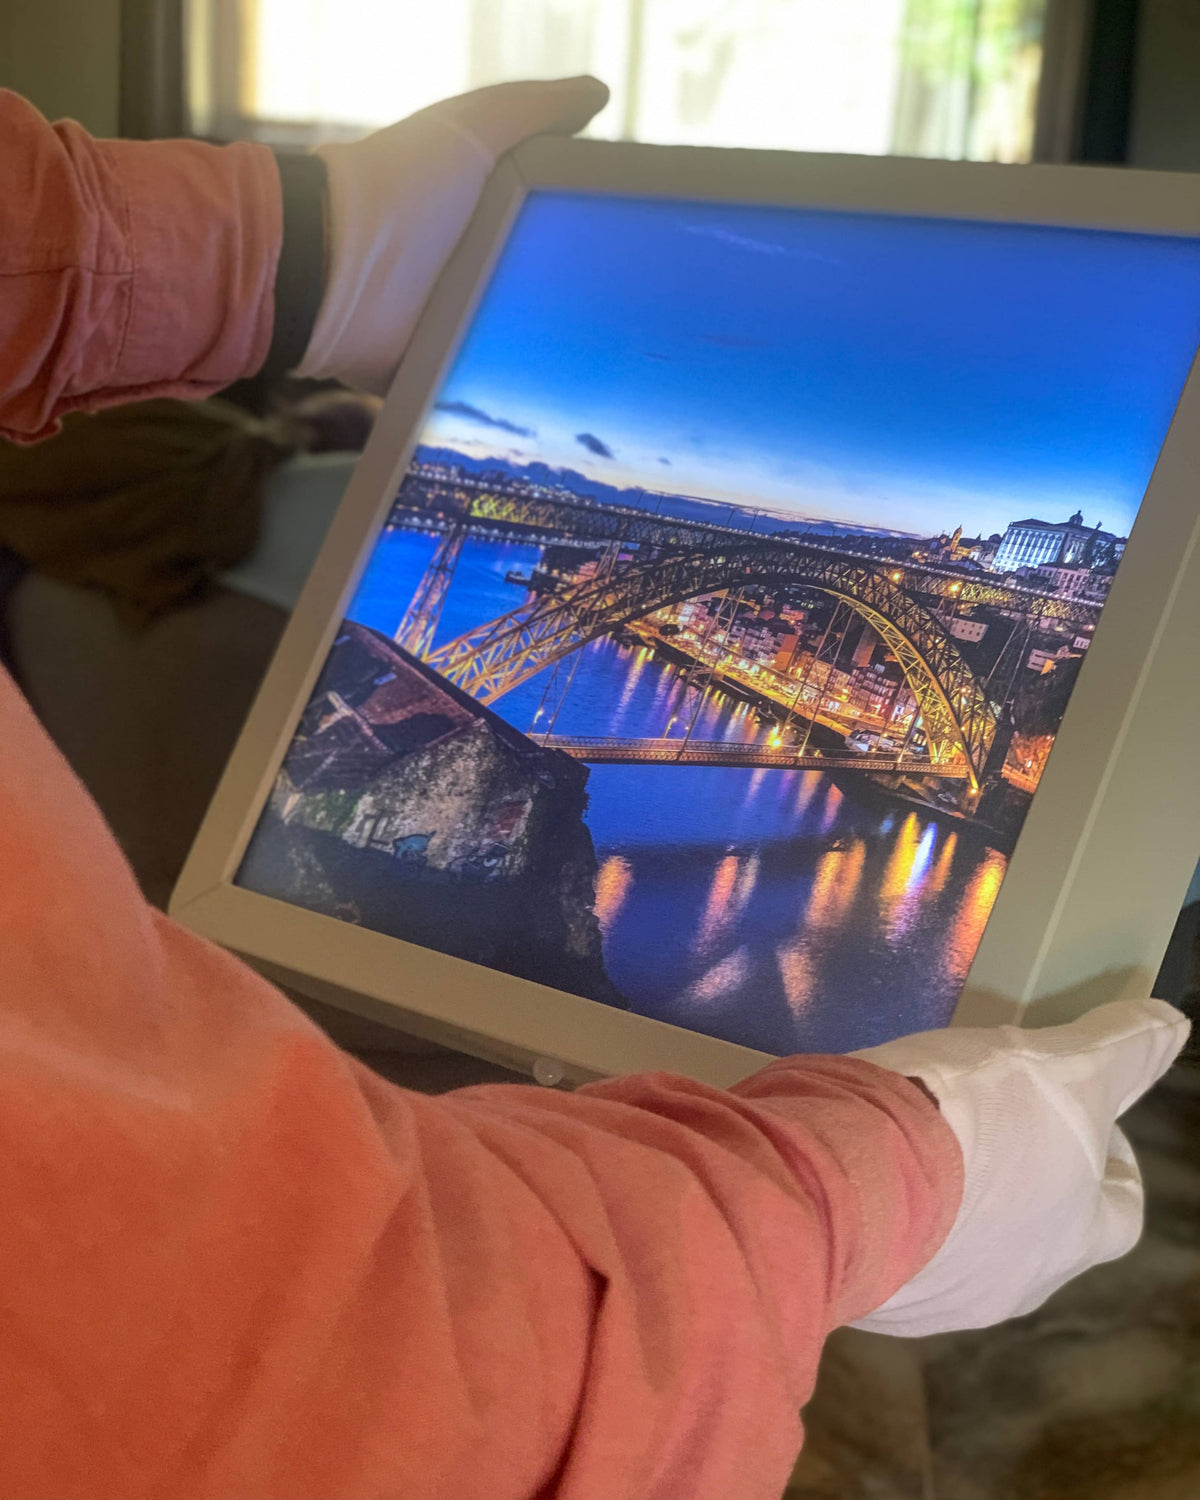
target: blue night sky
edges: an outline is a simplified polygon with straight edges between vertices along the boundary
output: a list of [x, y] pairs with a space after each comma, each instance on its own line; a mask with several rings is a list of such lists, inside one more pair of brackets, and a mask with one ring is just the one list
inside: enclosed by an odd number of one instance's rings
[[1128, 533], [1200, 338], [1200, 241], [1157, 237], [795, 210], [736, 207], [542, 192], [528, 200], [422, 439], [472, 452], [570, 466], [613, 483], [710, 497], [776, 511], [930, 535], [962, 524], [967, 534], [996, 532], [1025, 515], [1058, 521], [1081, 508], [1088, 524]]

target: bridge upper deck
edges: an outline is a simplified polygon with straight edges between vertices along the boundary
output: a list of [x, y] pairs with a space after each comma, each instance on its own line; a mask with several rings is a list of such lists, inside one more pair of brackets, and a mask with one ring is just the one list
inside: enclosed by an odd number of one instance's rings
[[883, 557], [847, 546], [815, 539], [811, 533], [778, 533], [765, 535], [726, 524], [669, 517], [631, 507], [568, 500], [501, 489], [426, 487], [429, 503], [411, 508], [415, 514], [422, 510], [445, 523], [458, 519], [470, 527], [494, 522], [528, 527], [547, 534], [604, 544], [623, 542], [666, 551], [712, 551], [723, 546], [758, 544], [764, 549], [807, 551], [889, 573], [897, 584], [921, 595], [1017, 611], [1027, 618], [1041, 617], [1093, 628], [1102, 606], [1093, 602], [1059, 597], [950, 568]]

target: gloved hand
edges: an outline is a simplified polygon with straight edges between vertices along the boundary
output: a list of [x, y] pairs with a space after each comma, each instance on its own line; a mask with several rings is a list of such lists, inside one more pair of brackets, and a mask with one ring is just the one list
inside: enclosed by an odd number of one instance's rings
[[328, 266], [325, 289], [308, 347], [295, 373], [303, 378], [340, 380], [351, 387], [385, 393], [428, 294], [472, 216], [484, 184], [499, 157], [526, 138], [542, 133], [575, 134], [607, 103], [608, 88], [593, 77], [555, 81], [501, 84], [444, 101], [355, 143], [318, 147], [328, 172]]
[[1116, 1119], [1164, 1074], [1188, 1038], [1189, 1021], [1164, 1001], [1146, 1000], [1103, 1005], [1072, 1024], [1033, 1030], [953, 1028], [910, 1036], [851, 1054], [923, 1082], [935, 1097], [964, 1152], [965, 1184], [960, 1210], [948, 1237], [931, 1261], [886, 1303], [854, 1326], [909, 1337], [984, 1326], [1034, 1310], [1064, 1283], [1087, 1268], [1127, 1253], [1138, 1240], [1142, 1225], [1143, 1193], [1138, 1166]]

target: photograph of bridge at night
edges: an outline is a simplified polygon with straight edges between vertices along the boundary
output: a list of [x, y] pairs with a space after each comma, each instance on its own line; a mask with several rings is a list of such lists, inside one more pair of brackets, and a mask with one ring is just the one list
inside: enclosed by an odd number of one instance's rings
[[844, 1049], [946, 1022], [955, 1005], [1099, 621], [1181, 380], [1155, 338], [1188, 285], [1166, 249], [1157, 291], [1128, 299], [1120, 236], [1049, 230], [1033, 237], [971, 224], [543, 195], [527, 205], [418, 445], [300, 724], [238, 879], [264, 893], [555, 987], [773, 1052]]

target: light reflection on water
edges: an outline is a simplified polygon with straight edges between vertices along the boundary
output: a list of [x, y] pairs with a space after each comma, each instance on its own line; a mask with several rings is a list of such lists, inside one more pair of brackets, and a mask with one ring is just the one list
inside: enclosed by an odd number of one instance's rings
[[727, 1005], [729, 996], [742, 994], [753, 973], [753, 959], [748, 946], [744, 946], [720, 960], [691, 984], [680, 998], [689, 1007], [707, 1007], [716, 1002]]
[[607, 935], [612, 925], [619, 913], [631, 886], [633, 877], [630, 862], [619, 855], [610, 855], [598, 868], [595, 884], [595, 913], [603, 934]]
[[827, 930], [839, 927], [856, 895], [862, 878], [867, 851], [866, 841], [857, 837], [848, 851], [832, 848], [823, 855], [818, 865], [803, 923], [807, 929]]
[[[958, 830], [920, 810], [891, 805], [849, 775], [837, 783], [823, 773], [721, 767], [593, 766], [588, 821], [597, 853], [596, 907], [609, 974], [637, 1011], [774, 1052], [847, 1050], [948, 1021], [1003, 877], [1007, 860], [968, 829]], [[587, 646], [553, 722], [555, 733], [683, 737], [695, 707], [682, 670], [643, 646], [601, 639]], [[509, 571], [528, 572], [541, 555], [536, 547], [472, 541], [465, 546], [439, 625], [437, 644], [522, 602], [525, 591], [505, 581]], [[382, 538], [349, 615], [392, 635], [437, 540], [394, 532]], [[763, 742], [769, 732], [746, 702], [712, 689], [704, 699], [691, 730], [694, 738]], [[493, 708], [526, 733], [548, 696], [546, 672], [500, 698]]]
[[940, 895], [946, 885], [958, 839], [957, 833], [952, 831], [942, 839], [942, 847], [935, 866], [926, 883], [926, 889], [930, 896]]
[[968, 969], [981, 938], [1007, 867], [1007, 861], [999, 851], [986, 849], [982, 860], [978, 862], [961, 899], [954, 919], [949, 927], [945, 943], [947, 962], [957, 968]]
[[757, 882], [760, 860], [757, 854], [740, 857], [729, 854], [717, 864], [692, 947], [697, 954], [704, 954], [713, 950], [733, 927], [752, 895]]
[[614, 730], [619, 729], [642, 672], [647, 662], [652, 659], [652, 654], [648, 648], [643, 646], [636, 650], [632, 664], [627, 668], [625, 681], [613, 720]]

